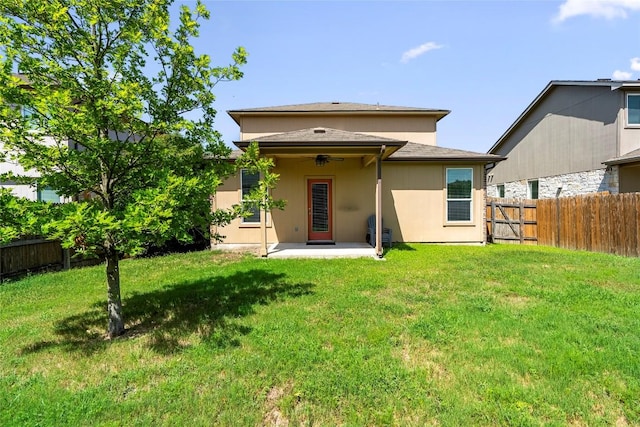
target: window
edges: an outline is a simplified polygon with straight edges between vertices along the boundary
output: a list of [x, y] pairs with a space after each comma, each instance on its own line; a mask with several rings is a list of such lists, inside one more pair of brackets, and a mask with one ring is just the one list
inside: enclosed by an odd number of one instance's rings
[[627, 125], [640, 125], [640, 94], [627, 94]]
[[504, 184], [501, 184], [497, 185], [497, 197], [502, 198], [506, 197], [505, 196], [505, 186]]
[[472, 219], [472, 194], [473, 172], [472, 168], [447, 168], [446, 172], [447, 200], [447, 210], [446, 217], [448, 222], [470, 222]]
[[527, 198], [530, 199], [538, 199], [539, 191], [538, 193], [539, 185], [539, 181], [537, 180], [530, 180], [529, 182], [528, 180]]
[[[248, 195], [253, 189], [257, 187], [260, 179], [259, 173], [251, 173], [245, 169], [241, 169], [241, 184], [242, 200], [244, 201], [246, 195]], [[254, 207], [250, 210], [252, 211], [252, 215], [247, 217], [242, 218], [242, 224], [251, 224], [260, 223], [260, 211], [258, 207]]]
[[54, 203], [61, 203], [60, 197], [54, 190], [49, 187], [38, 187], [37, 193], [37, 197], [38, 201]]

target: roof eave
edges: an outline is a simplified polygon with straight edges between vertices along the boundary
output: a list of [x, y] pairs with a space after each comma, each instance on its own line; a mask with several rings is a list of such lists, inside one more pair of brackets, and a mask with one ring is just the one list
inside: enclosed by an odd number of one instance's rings
[[635, 157], [612, 159], [602, 162], [604, 165], [611, 166], [640, 162], [640, 156], [635, 156]]
[[458, 157], [452, 156], [430, 157], [424, 157], [414, 156], [412, 157], [390, 157], [387, 161], [401, 162], [408, 161], [415, 161], [437, 163], [444, 163], [442, 162], [451, 163], [493, 163], [502, 161], [508, 159], [505, 157], [488, 157], [484, 156], [472, 157]]

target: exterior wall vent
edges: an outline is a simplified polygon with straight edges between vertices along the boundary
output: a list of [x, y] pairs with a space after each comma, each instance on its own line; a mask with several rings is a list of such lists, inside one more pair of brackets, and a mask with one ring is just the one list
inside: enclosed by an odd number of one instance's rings
[[315, 134], [322, 134], [326, 133], [326, 130], [323, 128], [315, 128], [314, 131]]

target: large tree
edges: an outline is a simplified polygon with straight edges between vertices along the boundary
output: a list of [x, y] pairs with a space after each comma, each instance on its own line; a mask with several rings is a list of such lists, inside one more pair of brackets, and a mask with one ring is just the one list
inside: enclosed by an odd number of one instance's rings
[[[215, 114], [213, 89], [218, 82], [241, 79], [240, 66], [246, 62], [246, 51], [240, 47], [233, 53], [230, 66], [212, 66], [209, 55], [196, 55], [192, 42], [199, 32], [200, 20], [209, 18], [209, 13], [199, 0], [192, 9], [182, 5], [176, 22], [170, 21], [172, 0], [2, 0], [0, 10], [0, 142], [4, 149], [3, 156], [17, 160], [25, 169], [37, 171], [37, 178], [13, 177], [19, 181], [50, 188], [74, 201], [54, 207], [34, 203], [30, 209], [0, 193], [5, 217], [17, 212], [28, 220], [26, 230], [60, 239], [64, 246], [102, 254], [106, 260], [108, 329], [110, 338], [125, 332], [120, 291], [119, 260], [122, 254], [138, 254], [149, 244], [160, 244], [170, 238], [189, 240], [188, 231], [195, 227], [207, 227], [211, 222], [224, 224], [243, 212], [241, 205], [229, 210], [211, 212], [209, 198], [223, 179], [234, 171], [227, 159], [229, 152], [213, 127]], [[262, 171], [266, 179], [262, 188], [273, 184], [274, 175], [268, 173], [268, 162], [259, 159], [253, 146], [250, 159], [242, 159], [243, 166]], [[15, 234], [21, 219], [14, 216], [15, 227], [6, 226], [5, 235]], [[265, 201], [264, 195], [256, 195], [256, 200]]]

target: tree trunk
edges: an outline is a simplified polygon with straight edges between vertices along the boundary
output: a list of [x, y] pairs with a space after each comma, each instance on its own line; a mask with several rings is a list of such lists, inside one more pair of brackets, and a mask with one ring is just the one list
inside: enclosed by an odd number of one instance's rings
[[107, 248], [106, 253], [106, 264], [107, 286], [108, 298], [107, 302], [108, 318], [108, 331], [110, 339], [122, 335], [125, 331], [122, 310], [122, 305], [120, 291], [119, 257], [117, 251], [113, 248]]

